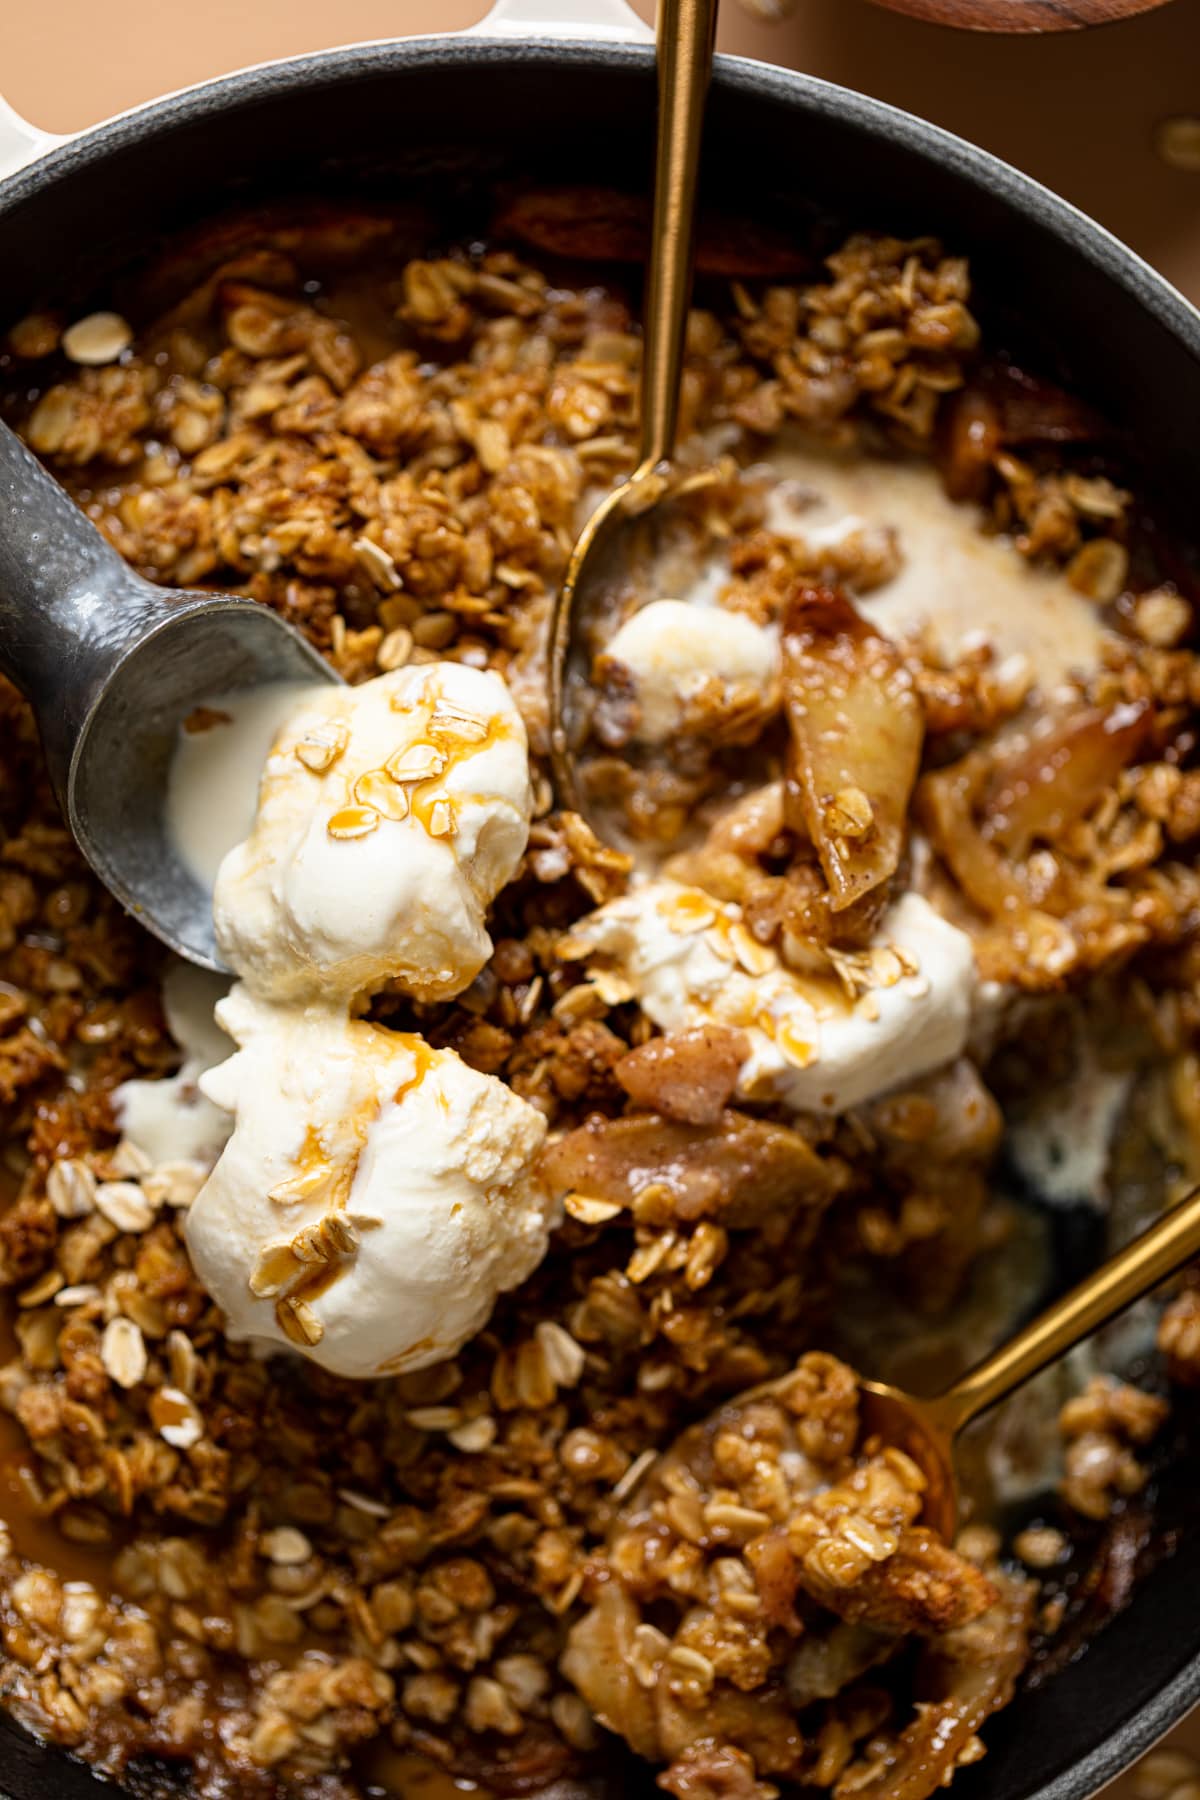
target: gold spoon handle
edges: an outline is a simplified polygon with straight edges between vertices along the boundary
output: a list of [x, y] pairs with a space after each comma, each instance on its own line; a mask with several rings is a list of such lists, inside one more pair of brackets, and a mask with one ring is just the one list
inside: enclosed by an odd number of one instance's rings
[[1200, 1188], [1196, 1189], [1005, 1345], [974, 1367], [932, 1406], [951, 1435], [993, 1405], [1200, 1254]]
[[645, 301], [641, 414], [641, 468], [653, 467], [671, 457], [675, 444], [687, 317], [691, 291], [695, 208], [704, 107], [711, 72], [718, 0], [659, 0], [656, 33], [658, 100], [653, 225]]

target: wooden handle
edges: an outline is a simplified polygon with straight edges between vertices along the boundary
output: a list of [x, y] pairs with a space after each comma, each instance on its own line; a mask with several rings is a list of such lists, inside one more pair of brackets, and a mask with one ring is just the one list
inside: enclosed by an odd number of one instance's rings
[[1121, 21], [1164, 5], [1169, 0], [874, 0], [875, 4], [925, 22], [981, 32], [1028, 34], [1059, 32]]

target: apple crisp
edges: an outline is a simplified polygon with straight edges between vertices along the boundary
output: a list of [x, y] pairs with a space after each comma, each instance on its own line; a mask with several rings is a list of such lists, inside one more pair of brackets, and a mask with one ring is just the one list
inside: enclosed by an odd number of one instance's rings
[[[626, 213], [603, 196], [527, 195], [501, 209], [488, 243], [425, 253], [383, 214], [247, 222], [181, 252], [102, 332], [50, 311], [15, 323], [1, 365], [4, 411], [128, 562], [161, 583], [240, 591], [297, 625], [348, 682], [443, 660], [502, 675], [530, 734], [535, 812], [522, 865], [490, 911], [491, 959], [458, 999], [420, 1001], [385, 987], [370, 1015], [502, 1080], [548, 1122], [543, 1170], [562, 1208], [545, 1260], [456, 1356], [412, 1374], [361, 1384], [230, 1340], [187, 1257], [181, 1225], [212, 1160], [186, 1147], [157, 1162], [121, 1126], [121, 1085], [170, 1078], [181, 1060], [162, 1009], [163, 954], [89, 875], [55, 808], [26, 705], [0, 683], [0, 1095], [4, 1132], [0, 1275], [6, 1297], [0, 1624], [6, 1707], [107, 1773], [150, 1759], [187, 1767], [192, 1793], [348, 1799], [429, 1766], [503, 1797], [587, 1779], [628, 1745], [680, 1800], [765, 1800], [790, 1786], [919, 1800], [986, 1751], [986, 1718], [1012, 1696], [1033, 1637], [1063, 1623], [1054, 1570], [1144, 1494], [1169, 1382], [1200, 1381], [1200, 1289], [1184, 1283], [1160, 1319], [1161, 1359], [1144, 1392], [1100, 1368], [1066, 1400], [1063, 1454], [1014, 1548], [980, 1502], [954, 1545], [921, 1526], [919, 1473], [897, 1449], [858, 1441], [855, 1376], [867, 1317], [894, 1316], [909, 1345], [953, 1335], [973, 1282], [1014, 1252], [1014, 1209], [994, 1174], [1005, 1127], [1038, 1088], [1070, 1080], [1080, 1028], [1136, 1096], [1162, 1193], [1200, 1161], [1195, 588], [1190, 562], [1144, 505], [1102, 419], [980, 339], [966, 262], [935, 242], [854, 235], [821, 264], [762, 240], [705, 239], [682, 388], [683, 457], [717, 472], [683, 500], [681, 537], [651, 546], [595, 638], [587, 697], [589, 795], [622, 820], [622, 848], [555, 803], [546, 768], [545, 639], [550, 603], [588, 503], [635, 463], [639, 345]], [[902, 516], [822, 509], [822, 457], [845, 485], [862, 465], [962, 525], [987, 563], [1067, 620], [1079, 661], [1058, 672], [969, 628], [954, 642], [884, 611], [915, 564]], [[653, 669], [606, 652], [617, 628], [712, 566], [742, 673], [676, 663], [653, 716]], [[681, 970], [706, 957], [738, 978], [672, 1001], [645, 946], [654, 931]], [[972, 1005], [932, 979], [938, 931], [968, 943]], [[731, 1398], [796, 1365], [786, 1404]], [[965, 1339], [946, 1352], [947, 1379], [973, 1352]], [[656, 857], [654, 912], [640, 862]]]

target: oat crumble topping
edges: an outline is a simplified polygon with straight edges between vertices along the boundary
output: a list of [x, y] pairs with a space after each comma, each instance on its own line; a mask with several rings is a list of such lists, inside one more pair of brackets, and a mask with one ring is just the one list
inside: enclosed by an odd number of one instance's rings
[[[126, 558], [156, 580], [244, 591], [298, 625], [349, 682], [447, 658], [504, 675], [524, 715], [534, 755], [535, 818], [522, 868], [494, 906], [492, 959], [458, 1001], [422, 1004], [385, 992], [374, 1014], [501, 1078], [549, 1120], [548, 1166], [567, 1204], [546, 1260], [455, 1359], [365, 1385], [230, 1344], [186, 1257], [180, 1225], [206, 1171], [181, 1158], [156, 1167], [117, 1131], [113, 1088], [177, 1066], [159, 1001], [162, 956], [87, 873], [55, 809], [26, 707], [0, 683], [0, 1082], [8, 1204], [0, 1217], [0, 1277], [10, 1301], [0, 1404], [10, 1423], [0, 1571], [0, 1633], [7, 1704], [23, 1722], [110, 1772], [145, 1754], [191, 1765], [196, 1794], [358, 1796], [386, 1747], [506, 1796], [594, 1767], [609, 1726], [658, 1766], [678, 1800], [767, 1800], [787, 1783], [915, 1800], [985, 1751], [980, 1729], [1014, 1689], [1034, 1625], [1055, 1623], [1032, 1578], [1059, 1567], [1079, 1519], [1096, 1528], [1137, 1500], [1166, 1401], [1099, 1376], [1063, 1410], [1062, 1506], [1007, 1547], [982, 1519], [947, 1546], [921, 1528], [914, 1470], [897, 1450], [857, 1443], [854, 1377], [835, 1356], [838, 1272], [852, 1266], [930, 1320], [946, 1315], [1007, 1226], [987, 1181], [1002, 1122], [982, 1052], [833, 1119], [735, 1102], [744, 1043], [724, 1024], [656, 1034], [618, 974], [573, 959], [564, 933], [626, 889], [631, 860], [555, 805], [544, 770], [543, 648], [548, 607], [586, 497], [633, 465], [639, 339], [622, 273], [578, 266], [629, 226], [534, 194], [511, 206], [491, 247], [415, 259], [369, 214], [274, 240], [266, 225], [128, 339], [119, 315], [35, 315], [13, 325], [1, 371], [14, 422]], [[933, 242], [854, 236], [812, 277], [707, 279], [690, 322], [682, 429], [723, 435], [721, 475], [688, 501], [694, 531], [729, 548], [731, 609], [783, 627], [792, 717], [766, 721], [754, 695], [702, 690], [678, 761], [658, 768], [627, 754], [630, 700], [617, 679], [600, 694], [593, 774], [641, 839], [671, 844], [689, 817], [704, 829], [673, 855], [672, 876], [741, 911], [749, 957], [813, 945], [857, 1004], [873, 986], [871, 932], [908, 865], [913, 820], [927, 839], [937, 905], [972, 929], [979, 968], [1052, 1022], [1066, 995], [1120, 970], [1124, 1024], [1144, 1043], [1177, 1171], [1200, 1162], [1196, 934], [1200, 772], [1189, 765], [1200, 675], [1188, 565], [1149, 524], [1088, 409], [981, 345], [965, 262]], [[1029, 686], [979, 649], [954, 664], [865, 628], [854, 603], [895, 573], [898, 545], [869, 527], [814, 557], [769, 527], [752, 466], [796, 423], [840, 443], [933, 457], [951, 496], [977, 501], [1030, 562], [1059, 568], [1112, 629], [1103, 661], [1042, 738], [1011, 735]], [[795, 701], [817, 665], [862, 727], [885, 691], [903, 740], [887, 767], [827, 781], [820, 734]], [[729, 1411], [691, 1434], [649, 1492], [641, 1481], [653, 1453], [719, 1403], [801, 1358], [788, 1404]], [[1171, 1381], [1200, 1381], [1200, 1289], [1185, 1281], [1162, 1315], [1159, 1341]], [[735, 782], [772, 729], [795, 733], [794, 781]], [[307, 768], [327, 768], [345, 746], [326, 735], [296, 748]], [[338, 831], [373, 829], [369, 806]]]

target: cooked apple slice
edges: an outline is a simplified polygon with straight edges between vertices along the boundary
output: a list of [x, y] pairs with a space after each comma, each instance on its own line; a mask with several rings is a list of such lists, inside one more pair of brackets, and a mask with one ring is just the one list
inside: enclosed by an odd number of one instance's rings
[[785, 701], [791, 732], [792, 770], [804, 819], [829, 885], [831, 909], [840, 913], [893, 877], [903, 852], [909, 802], [918, 771], [924, 732], [923, 714], [912, 676], [895, 645], [869, 625], [839, 589], [804, 587], [793, 597], [784, 619], [783, 650]]

